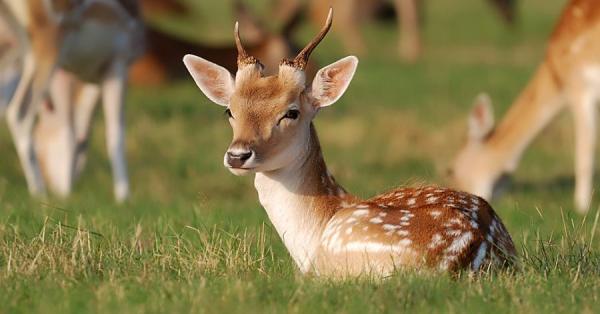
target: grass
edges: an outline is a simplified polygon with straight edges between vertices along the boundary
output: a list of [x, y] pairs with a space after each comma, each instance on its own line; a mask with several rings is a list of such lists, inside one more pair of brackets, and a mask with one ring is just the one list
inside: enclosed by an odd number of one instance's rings
[[[189, 80], [156, 89], [131, 89], [127, 103], [128, 151], [133, 196], [124, 206], [113, 203], [110, 170], [105, 152], [102, 120], [97, 120], [87, 167], [71, 198], [41, 200], [30, 199], [6, 127], [0, 130], [0, 295], [0, 313], [41, 312], [257, 312], [486, 312], [600, 312], [600, 267], [597, 199], [587, 218], [574, 214], [572, 203], [573, 182], [572, 131], [568, 114], [560, 118], [532, 144], [516, 174], [511, 188], [493, 204], [515, 238], [521, 257], [521, 270], [513, 274], [494, 272], [475, 278], [462, 274], [457, 278], [436, 274], [405, 271], [382, 283], [363, 278], [338, 283], [299, 275], [259, 204], [250, 179], [231, 176], [220, 162], [231, 136], [221, 108], [209, 103]], [[528, 0], [521, 3], [521, 23], [514, 31], [505, 30], [482, 1], [439, 1], [428, 2], [425, 57], [416, 65], [406, 65], [396, 60], [395, 35], [392, 25], [372, 24], [363, 28], [371, 50], [362, 58], [357, 75], [346, 95], [336, 105], [321, 112], [316, 122], [328, 164], [338, 180], [358, 196], [369, 196], [399, 185], [426, 182], [445, 184], [441, 174], [466, 136], [466, 115], [477, 92], [488, 91], [495, 101], [497, 116], [502, 116], [543, 56], [544, 43], [564, 1]], [[198, 18], [182, 21], [159, 21], [168, 28], [206, 40], [221, 41], [230, 39], [231, 21], [214, 12], [228, 12], [222, 2], [195, 2]], [[335, 36], [330, 36], [314, 54], [322, 65], [345, 56]], [[297, 37], [305, 39], [312, 35], [311, 27], [303, 27]], [[268, 0], [255, 1], [264, 12]]]

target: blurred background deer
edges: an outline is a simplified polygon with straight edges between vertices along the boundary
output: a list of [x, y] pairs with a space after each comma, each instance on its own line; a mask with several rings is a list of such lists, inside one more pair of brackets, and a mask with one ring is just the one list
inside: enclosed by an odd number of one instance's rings
[[[97, 99], [102, 95], [104, 112], [107, 128], [107, 147], [113, 168], [115, 198], [120, 201], [127, 198], [129, 191], [125, 154], [124, 115], [124, 97], [126, 86], [128, 65], [143, 51], [143, 29], [137, 2], [133, 0], [88, 0], [82, 1], [60, 0], [5, 1], [3, 13], [5, 25], [9, 25], [11, 33], [17, 34], [19, 44], [12, 49], [19, 58], [13, 58], [9, 52], [4, 57], [9, 68], [5, 88], [6, 98], [10, 98], [7, 107], [7, 120], [25, 175], [30, 193], [34, 195], [45, 195], [47, 184], [52, 191], [61, 196], [67, 196], [71, 191], [79, 156], [78, 149], [89, 130], [89, 126]], [[19, 82], [11, 91], [14, 79]]]
[[492, 103], [488, 96], [483, 95], [478, 98], [469, 117], [469, 135], [467, 143], [459, 152], [452, 168], [452, 175], [458, 187], [488, 199], [492, 197], [494, 188], [504, 174], [510, 174], [515, 171], [524, 152], [536, 136], [564, 109], [569, 109], [573, 115], [575, 134], [575, 207], [580, 213], [585, 213], [589, 210], [592, 198], [597, 126], [597, 105], [600, 98], [600, 45], [597, 39], [600, 35], [600, 7], [596, 0], [570, 0], [564, 9], [549, 39], [545, 56], [534, 74], [498, 125], [495, 127]]
[[[88, 144], [98, 101], [102, 95], [105, 119], [107, 147], [113, 170], [115, 199], [124, 201], [130, 195], [125, 152], [124, 97], [128, 76], [136, 86], [161, 85], [183, 77], [186, 72], [180, 61], [184, 54], [191, 52], [204, 55], [214, 61], [229, 65], [230, 70], [235, 71], [235, 62], [228, 62], [237, 52], [233, 44], [213, 45], [182, 38], [150, 23], [144, 27], [144, 20], [166, 16], [184, 17], [190, 10], [185, 2], [174, 0], [92, 0], [31, 0], [23, 1], [1, 0], [0, 21], [0, 114], [7, 110], [7, 116], [31, 195], [45, 195], [47, 188], [63, 198], [71, 193], [73, 183], [81, 174], [85, 165]], [[299, 20], [300, 14], [291, 15], [282, 25], [277, 33], [270, 32], [240, 1], [234, 1], [234, 16], [248, 29], [249, 50], [265, 61], [267, 71], [275, 69], [279, 60], [294, 55], [298, 49], [290, 40]], [[312, 62], [307, 70], [314, 71]]]
[[[341, 40], [347, 52], [358, 53], [365, 53], [367, 49], [360, 31], [362, 25], [366, 21], [377, 19], [396, 18], [397, 22], [399, 55], [402, 60], [409, 62], [414, 62], [421, 56], [423, 48], [421, 28], [424, 20], [423, 13], [426, 1], [422, 0], [394, 0], [390, 1], [380, 0], [304, 0], [280, 0], [275, 5], [275, 15], [283, 17], [293, 15], [296, 10], [308, 10], [311, 23], [317, 27], [327, 13], [329, 6], [333, 7], [337, 13], [337, 19], [333, 28]], [[516, 0], [487, 0], [507, 24], [514, 23], [516, 16]]]

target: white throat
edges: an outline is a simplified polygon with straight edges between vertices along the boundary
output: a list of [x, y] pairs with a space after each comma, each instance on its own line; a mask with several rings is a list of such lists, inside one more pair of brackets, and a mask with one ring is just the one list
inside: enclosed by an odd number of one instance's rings
[[312, 268], [315, 256], [319, 247], [322, 233], [327, 223], [346, 194], [335, 182], [326, 169], [321, 153], [316, 134], [311, 126], [310, 140], [305, 151], [297, 156], [291, 164], [282, 169], [274, 171], [255, 173], [255, 186], [261, 204], [265, 209], [271, 221], [295, 262], [303, 273], [309, 272]]
[[265, 209], [268, 216], [295, 262], [303, 273], [310, 271], [314, 257], [319, 245], [322, 232], [324, 227], [320, 220], [320, 216], [314, 205], [315, 198], [310, 196], [302, 195], [299, 192], [304, 180], [302, 173], [288, 172], [273, 174], [257, 173], [255, 177], [255, 186], [258, 192], [260, 203]]

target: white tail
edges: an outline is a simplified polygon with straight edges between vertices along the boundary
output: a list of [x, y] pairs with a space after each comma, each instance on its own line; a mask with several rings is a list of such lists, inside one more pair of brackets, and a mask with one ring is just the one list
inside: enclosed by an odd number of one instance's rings
[[510, 236], [500, 220], [489, 205], [482, 199], [469, 194], [436, 187], [410, 188], [397, 189], [367, 200], [361, 200], [345, 191], [327, 170], [312, 120], [320, 109], [337, 101], [345, 91], [353, 77], [359, 60], [354, 57], [346, 57], [319, 70], [310, 87], [306, 87], [304, 67], [311, 53], [328, 31], [331, 24], [332, 14], [330, 10], [327, 22], [317, 37], [294, 60], [285, 60], [280, 64], [278, 76], [263, 76], [261, 65], [256, 58], [247, 54], [236, 32], [238, 47], [238, 70], [234, 79], [224, 68], [199, 57], [186, 55], [184, 62], [198, 86], [212, 100], [225, 107], [234, 135], [230, 146], [224, 157], [224, 165], [237, 175], [255, 173], [255, 185], [261, 203], [297, 265], [305, 273], [313, 271], [320, 275], [340, 276], [366, 274], [387, 275], [400, 267], [428, 267], [452, 271], [466, 268], [476, 271], [493, 262], [504, 264], [511, 263], [516, 253]]
[[581, 212], [585, 212], [589, 209], [592, 197], [592, 178], [594, 170], [593, 164], [596, 138], [596, 105], [600, 96], [600, 46], [596, 40], [600, 35], [600, 8], [595, 0], [571, 0], [565, 9], [549, 41], [546, 56], [533, 77], [495, 129], [492, 125], [485, 131], [476, 129], [479, 123], [470, 121], [481, 121], [491, 114], [491, 106], [483, 107], [476, 105], [470, 117], [469, 133], [486, 133], [478, 137], [470, 136], [466, 145], [458, 154], [453, 167], [453, 177], [458, 187], [488, 199], [492, 196], [494, 185], [504, 173], [510, 173], [515, 170], [523, 152], [539, 132], [564, 108], [569, 108], [573, 114], [575, 129], [575, 152], [576, 156], [575, 175], [576, 180], [575, 193], [575, 206]]

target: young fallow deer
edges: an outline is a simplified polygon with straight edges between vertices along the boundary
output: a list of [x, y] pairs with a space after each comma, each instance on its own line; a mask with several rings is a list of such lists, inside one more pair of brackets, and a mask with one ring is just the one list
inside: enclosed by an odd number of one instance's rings
[[124, 148], [124, 97], [128, 66], [142, 50], [144, 37], [136, 0], [28, 0], [4, 2], [18, 22], [14, 31], [22, 33], [20, 51], [23, 55], [20, 80], [7, 109], [7, 120], [26, 178], [31, 195], [45, 194], [44, 171], [54, 192], [62, 196], [70, 193], [76, 165], [81, 162], [80, 149], [87, 137], [89, 125], [97, 100], [102, 95], [106, 124], [107, 146], [113, 169], [115, 197], [120, 202], [128, 196], [129, 189]]
[[225, 68], [199, 57], [187, 55], [184, 62], [201, 91], [212, 101], [226, 108], [233, 131], [233, 140], [224, 157], [224, 164], [233, 174], [240, 175], [255, 173], [255, 184], [260, 201], [291, 255], [302, 272], [328, 276], [371, 274], [387, 276], [397, 268], [426, 266], [451, 271], [466, 269], [477, 271], [492, 263], [509, 264], [515, 256], [515, 250], [510, 236], [500, 219], [483, 199], [469, 194], [436, 187], [402, 188], [366, 200], [362, 200], [346, 192], [327, 170], [312, 120], [320, 109], [336, 102], [347, 89], [359, 61], [353, 56], [344, 58], [319, 70], [311, 86], [307, 87], [304, 69], [311, 53], [329, 31], [332, 21], [331, 9], [326, 23], [320, 32], [293, 60], [282, 60], [277, 75], [265, 77], [262, 72], [263, 66], [256, 58], [247, 54], [240, 41], [237, 23], [235, 29], [235, 37], [238, 50], [238, 70], [234, 78]]
[[594, 0], [571, 0], [563, 11], [559, 21], [550, 38], [545, 57], [530, 81], [510, 108], [500, 123], [495, 128], [491, 102], [487, 96], [480, 96], [469, 118], [469, 136], [466, 146], [458, 153], [452, 169], [452, 177], [458, 187], [487, 199], [492, 197], [494, 186], [504, 173], [510, 173], [515, 170], [524, 151], [541, 130], [564, 108], [568, 108], [573, 113], [575, 132], [575, 208], [583, 214], [589, 209], [592, 197], [592, 189], [596, 135], [596, 105], [600, 96], [600, 44], [596, 38], [600, 38], [600, 5]]

